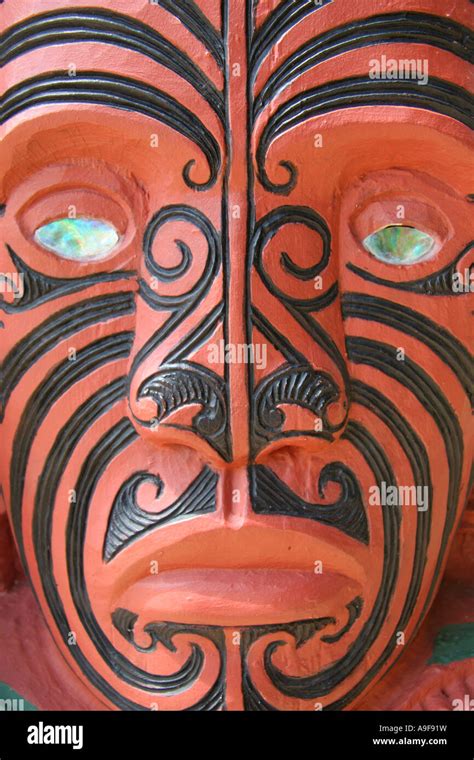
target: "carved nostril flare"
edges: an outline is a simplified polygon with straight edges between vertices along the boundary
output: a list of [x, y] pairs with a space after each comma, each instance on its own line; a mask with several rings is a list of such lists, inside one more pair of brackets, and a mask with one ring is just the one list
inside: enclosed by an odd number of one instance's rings
[[182, 362], [178, 364], [164, 365], [155, 373], [141, 382], [135, 395], [135, 403], [131, 404], [134, 420], [137, 425], [152, 433], [166, 427], [170, 427], [190, 433], [212, 448], [225, 461], [229, 461], [231, 457], [230, 437], [228, 427], [227, 398], [224, 380], [207, 368], [191, 362]]

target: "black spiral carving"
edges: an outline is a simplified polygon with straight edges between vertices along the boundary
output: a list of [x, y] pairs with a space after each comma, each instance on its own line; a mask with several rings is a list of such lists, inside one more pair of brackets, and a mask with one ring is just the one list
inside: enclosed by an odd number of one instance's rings
[[[225, 704], [225, 665], [226, 657], [224, 631], [216, 626], [198, 626], [166, 622], [155, 622], [145, 625], [143, 631], [150, 636], [150, 642], [148, 646], [140, 646], [135, 639], [135, 628], [139, 617], [130, 611], [123, 608], [117, 608], [112, 615], [112, 621], [114, 626], [128, 642], [132, 644], [137, 651], [144, 653], [150, 653], [155, 651], [159, 645], [163, 646], [171, 652], [176, 652], [176, 647], [173, 642], [174, 635], [184, 633], [188, 636], [195, 636], [212, 641], [219, 653], [220, 665], [219, 674], [213, 687], [203, 698], [190, 709], [195, 710], [218, 710]], [[200, 673], [204, 661], [204, 656], [199, 646], [194, 643], [190, 646], [195, 657], [195, 678]]]
[[[255, 419], [253, 433], [255, 450], [257, 450], [270, 441], [279, 438], [305, 434], [332, 440], [333, 434], [343, 423], [335, 426], [330, 424], [327, 418], [328, 407], [340, 398], [340, 390], [332, 378], [326, 373], [316, 370], [306, 364], [304, 365], [284, 365], [262, 381], [256, 388], [254, 400], [255, 410]], [[278, 405], [292, 404], [308, 410], [321, 420], [323, 430], [293, 431], [283, 431], [285, 415]]]
[[180, 497], [165, 509], [158, 513], [148, 512], [139, 506], [137, 496], [138, 488], [144, 483], [151, 482], [156, 488], [156, 499], [161, 495], [164, 485], [159, 476], [144, 471], [133, 474], [120, 489], [115, 498], [110, 516], [103, 548], [103, 557], [105, 562], [109, 562], [128, 546], [154, 529], [183, 519], [212, 512], [216, 510], [216, 497], [217, 475], [206, 466]]
[[346, 466], [338, 461], [327, 465], [321, 471], [318, 483], [319, 497], [324, 498], [325, 489], [329, 483], [335, 483], [340, 486], [341, 493], [334, 503], [325, 503], [317, 504], [306, 501], [295, 493], [268, 467], [261, 465], [255, 465], [249, 468], [252, 509], [257, 513], [309, 519], [339, 530], [362, 543], [368, 544], [369, 538], [368, 523], [360, 486], [353, 472]]
[[[170, 268], [158, 262], [154, 250], [155, 238], [162, 227], [169, 222], [183, 221], [192, 225], [201, 232], [207, 242], [207, 256], [203, 274], [187, 292], [175, 295], [168, 295], [157, 288], [151, 288], [144, 279], [139, 281], [139, 294], [152, 308], [172, 312], [161, 327], [154, 332], [150, 338], [137, 353], [133, 361], [132, 372], [136, 370], [141, 363], [197, 306], [209, 290], [223, 263], [223, 258], [221, 237], [207, 217], [197, 209], [186, 205], [170, 205], [159, 210], [150, 221], [144, 235], [143, 249], [148, 271], [158, 282], [166, 284], [177, 280], [192, 267], [193, 257], [190, 249], [183, 241], [175, 240], [182, 257], [178, 265]], [[196, 329], [196, 335], [185, 339], [182, 343], [194, 343], [202, 332], [201, 325]], [[216, 308], [224, 320], [223, 304], [219, 304]], [[158, 251], [166, 262], [168, 251]]]
[[297, 183], [298, 169], [289, 161], [280, 161], [279, 165], [286, 170], [289, 176], [288, 180], [280, 184], [271, 181], [265, 168], [267, 154], [271, 144], [277, 137], [304, 122], [317, 116], [336, 110], [365, 106], [391, 105], [425, 109], [448, 116], [471, 128], [474, 126], [474, 99], [467, 90], [454, 84], [431, 76], [429, 83], [420, 88], [416, 81], [398, 81], [372, 80], [367, 77], [352, 77], [326, 84], [303, 92], [292, 98], [276, 109], [275, 113], [270, 117], [259, 139], [256, 155], [259, 181], [266, 190], [277, 194], [288, 195]]
[[[170, 222], [185, 222], [193, 225], [202, 233], [206, 240], [208, 248], [206, 263], [203, 274], [197, 283], [187, 292], [176, 296], [167, 296], [151, 289], [142, 280], [140, 292], [147, 302], [155, 308], [162, 309], [170, 309], [182, 307], [200, 299], [215, 277], [222, 263], [222, 254], [220, 238], [214, 227], [205, 215], [197, 209], [189, 206], [181, 205], [170, 205], [162, 208], [155, 214], [149, 223], [144, 234], [143, 247], [145, 262], [150, 273], [159, 281], [164, 283], [176, 281], [190, 269], [193, 259], [191, 249], [181, 240], [175, 240], [182, 257], [178, 265], [171, 268], [157, 262], [153, 247], [155, 239], [162, 226]], [[160, 251], [165, 262], [167, 257], [168, 251]]]
[[215, 184], [220, 169], [221, 161], [220, 148], [215, 138], [195, 114], [165, 92], [137, 80], [117, 75], [94, 71], [83, 71], [72, 77], [62, 74], [42, 74], [21, 82], [5, 92], [0, 113], [0, 124], [31, 107], [53, 103], [92, 103], [143, 114], [168, 126], [192, 141], [202, 152], [206, 158], [210, 173], [209, 179], [201, 184], [196, 182], [189, 176], [195, 163], [194, 159], [187, 162], [183, 170], [183, 178], [187, 186], [195, 190], [206, 190]]
[[316, 311], [329, 305], [337, 295], [337, 284], [330, 287], [327, 292], [313, 298], [296, 298], [288, 295], [277, 286], [267, 273], [264, 265], [263, 258], [265, 248], [279, 230], [288, 224], [301, 224], [314, 232], [320, 237], [322, 244], [322, 254], [319, 261], [309, 267], [300, 267], [293, 262], [287, 252], [280, 252], [280, 262], [283, 269], [298, 280], [308, 281], [313, 279], [324, 271], [329, 262], [331, 251], [331, 237], [328, 225], [320, 215], [309, 207], [285, 205], [275, 209], [256, 222], [251, 243], [252, 261], [269, 291], [287, 305], [303, 311]]
[[[174, 411], [188, 405], [200, 404], [203, 410], [194, 417], [192, 428], [195, 433], [203, 438], [228, 462], [231, 457], [231, 448], [228, 425], [228, 407], [225, 381], [212, 371], [191, 362], [183, 363], [177, 365], [162, 366], [159, 371], [142, 383], [137, 394], [137, 399], [150, 398], [156, 403], [156, 412], [151, 420], [138, 422], [149, 427], [159, 425]], [[171, 423], [166, 424], [185, 430], [185, 426]]]

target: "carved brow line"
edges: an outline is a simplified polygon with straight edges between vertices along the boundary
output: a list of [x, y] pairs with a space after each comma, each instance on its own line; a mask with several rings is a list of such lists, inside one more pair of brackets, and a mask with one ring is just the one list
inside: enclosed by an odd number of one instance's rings
[[133, 79], [101, 72], [88, 71], [79, 73], [74, 77], [61, 74], [47, 74], [25, 80], [11, 88], [5, 93], [0, 114], [0, 124], [25, 110], [34, 106], [61, 102], [92, 103], [135, 112], [148, 116], [170, 127], [192, 141], [204, 153], [209, 166], [210, 178], [200, 185], [192, 180], [189, 173], [195, 161], [188, 161], [183, 170], [183, 177], [188, 186], [196, 190], [203, 190], [215, 184], [221, 163], [220, 148], [215, 138], [195, 114], [165, 92]]
[[297, 180], [297, 169], [291, 162], [283, 161], [279, 164], [288, 171], [289, 179], [285, 184], [273, 184], [266, 173], [265, 165], [268, 150], [275, 139], [289, 130], [313, 118], [336, 110], [360, 107], [388, 106], [424, 109], [447, 116], [471, 128], [474, 126], [474, 99], [466, 89], [439, 78], [431, 77], [428, 83], [422, 86], [416, 81], [398, 80], [372, 80], [367, 77], [351, 77], [325, 84], [302, 92], [280, 105], [269, 119], [260, 137], [256, 154], [259, 179], [266, 189], [286, 195], [294, 188]]
[[144, 55], [159, 64], [171, 70], [190, 83], [192, 87], [205, 98], [223, 122], [224, 110], [223, 95], [187, 54], [152, 28], [141, 22], [119, 13], [97, 9], [81, 9], [66, 11], [45, 13], [32, 17], [9, 28], [4, 36], [0, 61], [3, 65], [28, 52], [45, 46], [86, 41], [115, 45]]

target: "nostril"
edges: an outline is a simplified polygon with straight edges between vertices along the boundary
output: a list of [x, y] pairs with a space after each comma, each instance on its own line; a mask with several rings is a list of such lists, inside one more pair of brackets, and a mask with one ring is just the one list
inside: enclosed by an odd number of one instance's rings
[[346, 398], [335, 401], [328, 406], [326, 414], [327, 423], [333, 431], [339, 431], [344, 425], [347, 420], [349, 404]]
[[152, 399], [148, 397], [138, 397], [133, 407], [133, 413], [137, 420], [142, 424], [151, 423], [155, 420], [156, 410], [156, 405]]
[[141, 435], [157, 442], [165, 440], [182, 442], [195, 448], [208, 458], [212, 452], [225, 461], [229, 461], [231, 457], [231, 449], [228, 416], [228, 400], [224, 380], [209, 369], [195, 363], [183, 361], [179, 363], [163, 365], [153, 373], [132, 383], [130, 393], [130, 409], [133, 422]]

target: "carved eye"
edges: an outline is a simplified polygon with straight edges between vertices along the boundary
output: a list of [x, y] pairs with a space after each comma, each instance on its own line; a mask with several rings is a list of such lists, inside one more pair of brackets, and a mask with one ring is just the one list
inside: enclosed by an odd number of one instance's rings
[[91, 218], [63, 218], [44, 225], [37, 229], [34, 236], [37, 243], [44, 248], [53, 252], [66, 259], [78, 261], [90, 261], [104, 258], [112, 251], [119, 241], [119, 234], [111, 223]]
[[380, 260], [390, 264], [412, 264], [427, 256], [433, 248], [435, 241], [429, 234], [410, 226], [396, 225], [390, 225], [375, 232], [365, 238], [363, 244], [367, 251]]

